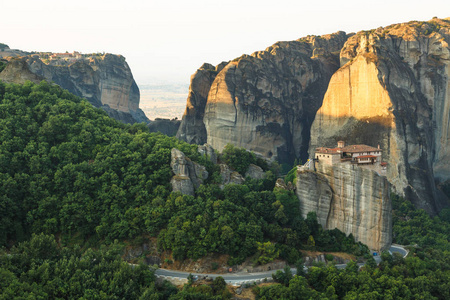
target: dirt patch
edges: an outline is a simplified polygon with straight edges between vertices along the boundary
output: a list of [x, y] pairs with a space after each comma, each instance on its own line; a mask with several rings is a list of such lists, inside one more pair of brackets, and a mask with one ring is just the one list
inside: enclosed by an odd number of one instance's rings
[[316, 263], [323, 263], [327, 264], [329, 259], [330, 254], [332, 257], [332, 261], [337, 264], [342, 264], [347, 263], [352, 260], [356, 262], [356, 256], [347, 253], [335, 252], [328, 252], [308, 251], [302, 250], [302, 253], [304, 257], [304, 262], [305, 266], [311, 266], [315, 264]]
[[223, 274], [229, 272], [229, 267], [227, 264], [228, 258], [229, 260], [229, 255], [210, 254], [200, 259], [195, 260], [191, 259], [187, 259], [182, 261], [175, 261], [172, 257], [171, 252], [163, 252], [161, 256], [162, 260], [161, 268], [176, 270], [195, 273], [210, 273]]

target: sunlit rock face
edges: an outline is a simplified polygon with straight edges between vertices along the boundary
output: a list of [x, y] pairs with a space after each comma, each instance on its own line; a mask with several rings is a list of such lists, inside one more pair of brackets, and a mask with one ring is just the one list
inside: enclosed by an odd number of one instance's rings
[[347, 234], [352, 234], [356, 240], [366, 244], [370, 249], [383, 250], [389, 247], [392, 241], [392, 225], [391, 204], [389, 190], [389, 183], [385, 176], [379, 176], [377, 172], [350, 164], [341, 164], [333, 165], [317, 164], [317, 172], [307, 170], [297, 171], [296, 194], [299, 200], [302, 215], [305, 219], [308, 212], [312, 211], [316, 213], [320, 224], [326, 229], [332, 229], [337, 228]]
[[11, 83], [24, 84], [27, 80], [32, 82], [37, 83], [45, 79], [44, 77], [34, 74], [30, 69], [25, 60], [16, 59], [9, 62], [4, 70], [0, 74], [0, 80], [4, 82]]
[[387, 177], [397, 193], [407, 194], [417, 207], [422, 208], [433, 214], [439, 211], [443, 204], [443, 197], [435, 187], [435, 180], [446, 180], [450, 178], [449, 117], [450, 112], [449, 93], [449, 57], [450, 24], [448, 20], [433, 19], [430, 23], [414, 22], [394, 25], [369, 32], [361, 32], [349, 38], [342, 49], [340, 55], [341, 67], [332, 77], [323, 101], [323, 105], [318, 111], [311, 128], [310, 155], [318, 146], [334, 146], [338, 140], [343, 140], [350, 144], [380, 145], [383, 150], [383, 159], [389, 163]]
[[341, 31], [335, 34], [318, 37], [310, 37], [290, 42], [279, 42], [263, 51], [256, 52], [251, 55], [245, 55], [233, 61], [215, 68], [216, 74], [211, 75], [212, 66], [200, 68], [191, 79], [191, 86], [185, 115], [177, 135], [180, 138], [189, 142], [206, 142], [219, 151], [228, 143], [251, 150], [263, 157], [284, 162], [292, 162], [296, 158], [306, 158], [309, 141], [309, 129], [316, 112], [320, 106], [330, 78], [339, 66], [339, 52], [348, 36]]
[[43, 63], [41, 59], [35, 55], [30, 55], [17, 59], [11, 59], [4, 71], [0, 75], [0, 79], [6, 82], [23, 83], [24, 79], [36, 82], [43, 80], [56, 83], [63, 88], [76, 95], [85, 98], [95, 106], [103, 108], [111, 117], [126, 123], [144, 122], [148, 124], [148, 120], [142, 110], [139, 109], [140, 92], [138, 86], [134, 80], [130, 69], [123, 56], [108, 54], [100, 56], [92, 56], [70, 61], [52, 61], [48, 64]]

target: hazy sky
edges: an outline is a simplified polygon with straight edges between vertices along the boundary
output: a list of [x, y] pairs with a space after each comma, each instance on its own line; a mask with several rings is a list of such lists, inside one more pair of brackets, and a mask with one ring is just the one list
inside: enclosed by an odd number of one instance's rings
[[204, 62], [215, 64], [265, 48], [280, 40], [292, 40], [311, 34], [319, 35], [339, 31], [353, 32], [413, 20], [428, 20], [435, 16], [442, 18], [450, 17], [450, 0], [370, 1], [298, 1], [273, 0], [269, 1], [237, 0], [214, 1], [210, 0], [161, 1], [147, 0], [109, 1], [87, 0], [27, 0], [0, 0], [0, 42], [8, 44], [12, 48], [33, 51], [69, 52], [76, 50], [84, 53], [97, 52], [107, 52], [125, 55], [138, 84], [149, 84], [157, 82], [189, 82], [190, 75]]

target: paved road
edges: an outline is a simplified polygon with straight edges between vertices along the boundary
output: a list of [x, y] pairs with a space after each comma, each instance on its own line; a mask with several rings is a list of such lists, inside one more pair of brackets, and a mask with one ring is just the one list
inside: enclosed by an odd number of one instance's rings
[[[215, 278], [219, 276], [223, 277], [227, 281], [241, 281], [254, 280], [258, 280], [266, 278], [272, 278], [272, 274], [277, 271], [266, 271], [268, 272], [263, 272], [251, 273], [245, 272], [226, 274], [211, 274], [191, 273], [192, 275], [201, 277], [202, 276], [207, 276], [210, 278]], [[181, 278], [186, 278], [190, 273], [178, 271], [174, 271], [165, 269], [157, 269], [155, 272], [156, 275], [161, 275], [170, 277]], [[295, 270], [294, 268], [290, 270]]]
[[[226, 282], [230, 284], [241, 284], [253, 282], [259, 280], [264, 280], [266, 277], [268, 280], [272, 280], [272, 276], [277, 270], [270, 270], [272, 271], [252, 273], [245, 272], [226, 274], [213, 274], [191, 273], [192, 275], [200, 277], [208, 276], [210, 278], [215, 278], [219, 276], [223, 277]], [[163, 277], [186, 279], [190, 273], [186, 272], [169, 270], [160, 268], [155, 271], [155, 275]], [[404, 258], [409, 252], [400, 245], [392, 245], [389, 250], [390, 253], [400, 253]], [[346, 264], [339, 264], [335, 266], [339, 269], [342, 269], [346, 267]], [[379, 255], [374, 257], [377, 263], [381, 262], [381, 256]], [[291, 272], [296, 275], [296, 269], [291, 267]], [[363, 266], [364, 264], [360, 262], [359, 266]]]
[[400, 245], [392, 244], [389, 250], [389, 251], [392, 255], [395, 252], [399, 253], [404, 257], [406, 257], [408, 253], [408, 251]]

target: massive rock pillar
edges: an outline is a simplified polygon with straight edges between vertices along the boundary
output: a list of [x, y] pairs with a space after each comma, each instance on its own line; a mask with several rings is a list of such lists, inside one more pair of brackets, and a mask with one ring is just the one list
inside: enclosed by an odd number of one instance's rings
[[392, 241], [392, 222], [389, 183], [385, 177], [372, 170], [347, 163], [333, 165], [317, 164], [317, 171], [302, 170], [297, 172], [296, 194], [300, 202], [300, 207], [302, 215], [305, 219], [308, 212], [312, 211], [316, 212], [320, 224], [326, 229], [332, 229], [336, 228], [347, 234], [352, 234], [356, 240], [366, 244], [370, 249], [383, 250], [389, 247]]

